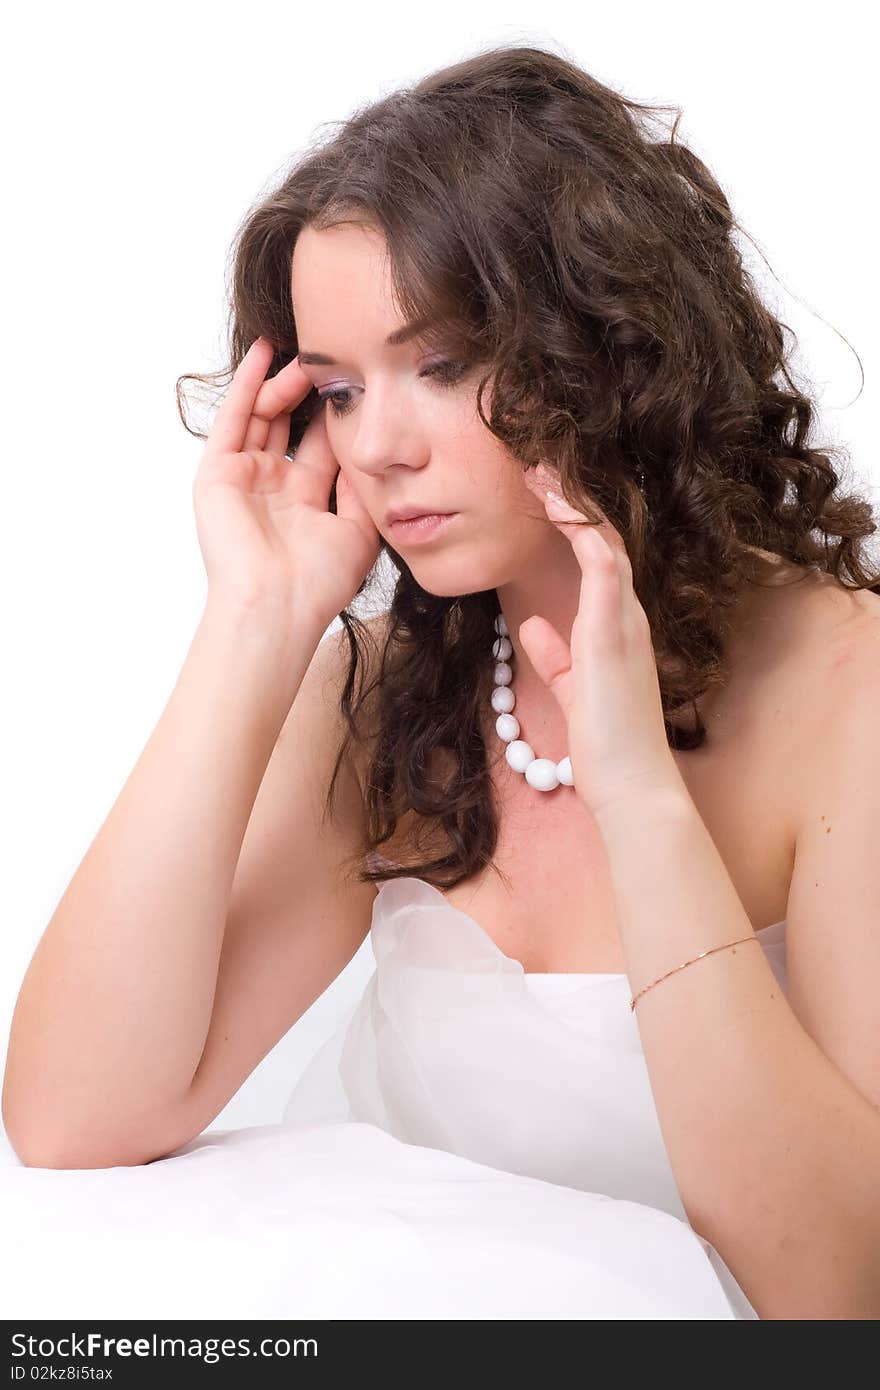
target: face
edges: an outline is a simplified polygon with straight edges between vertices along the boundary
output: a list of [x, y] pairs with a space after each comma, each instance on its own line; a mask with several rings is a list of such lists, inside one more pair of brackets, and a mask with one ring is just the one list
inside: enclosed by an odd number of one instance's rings
[[[346, 225], [319, 231], [308, 226], [299, 234], [292, 257], [291, 294], [301, 365], [323, 398], [328, 439], [342, 471], [379, 530], [426, 591], [446, 596], [480, 591], [506, 584], [567, 546], [524, 481], [523, 468], [481, 422], [476, 409], [477, 367], [451, 361], [437, 338], [429, 349], [416, 338], [389, 345], [388, 336], [406, 325], [393, 305], [386, 242], [377, 229]], [[390, 510], [411, 507], [425, 513], [453, 513], [450, 519], [432, 531], [396, 528], [388, 520]], [[492, 389], [484, 391], [484, 409], [488, 415]]]

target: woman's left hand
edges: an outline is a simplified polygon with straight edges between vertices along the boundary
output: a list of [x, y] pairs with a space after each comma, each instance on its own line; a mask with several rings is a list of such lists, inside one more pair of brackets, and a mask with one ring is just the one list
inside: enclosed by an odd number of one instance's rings
[[668, 743], [663, 718], [658, 677], [648, 618], [634, 591], [631, 565], [622, 538], [607, 519], [600, 525], [584, 524], [585, 518], [562, 498], [555, 475], [543, 464], [525, 476], [527, 484], [544, 505], [548, 517], [571, 544], [581, 569], [579, 604], [569, 646], [546, 618], [534, 614], [519, 626], [519, 639], [538, 675], [555, 696], [567, 720], [569, 752], [577, 795], [595, 817], [624, 800], [681, 789], [684, 785]]

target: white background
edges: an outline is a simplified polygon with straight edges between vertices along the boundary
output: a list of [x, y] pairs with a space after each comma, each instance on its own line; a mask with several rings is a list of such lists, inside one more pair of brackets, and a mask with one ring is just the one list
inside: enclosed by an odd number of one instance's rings
[[[5, 676], [2, 685], [0, 1036], [4, 1055], [14, 1000], [34, 947], [163, 711], [198, 621], [206, 589], [190, 494], [202, 447], [180, 425], [173, 392], [177, 375], [221, 366], [227, 251], [247, 208], [273, 184], [322, 125], [436, 68], [497, 44], [535, 44], [566, 56], [630, 97], [684, 108], [679, 134], [708, 162], [781, 283], [744, 242], [746, 261], [801, 344], [795, 364], [816, 387], [821, 408], [818, 438], [850, 449], [854, 482], [875, 501], [878, 489], [874, 186], [875, 86], [865, 6], [655, 4], [632, 0], [625, 6], [543, 3], [537, 27], [531, 2], [411, 4], [186, 3], [145, 8], [89, 3], [19, 7], [6, 19], [1, 88], [4, 202], [3, 448], [0, 528]], [[346, 972], [261, 1064], [211, 1127], [276, 1122], [298, 1069], [342, 999], [364, 982], [373, 964], [367, 941]]]

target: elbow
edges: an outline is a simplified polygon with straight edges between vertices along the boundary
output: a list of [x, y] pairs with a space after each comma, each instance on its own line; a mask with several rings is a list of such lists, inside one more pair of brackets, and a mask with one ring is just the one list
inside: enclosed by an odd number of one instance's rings
[[98, 1149], [87, 1143], [81, 1143], [14, 1138], [8, 1134], [10, 1144], [23, 1166], [31, 1168], [66, 1170], [101, 1169], [144, 1166], [167, 1155], [151, 1147], [145, 1152], [143, 1148], [129, 1149], [120, 1146], [113, 1149]]
[[92, 1169], [142, 1166], [168, 1156], [185, 1141], [178, 1111], [174, 1106], [139, 1108], [131, 1114], [108, 1114], [109, 1105], [86, 1107], [80, 1106], [77, 1113], [60, 1114], [57, 1106], [38, 1101], [33, 1088], [14, 1094], [7, 1071], [2, 1098], [2, 1121], [9, 1144], [22, 1164], [27, 1167], [51, 1169]]
[[32, 1128], [25, 1129], [10, 1123], [8, 1117], [4, 1115], [4, 1125], [9, 1143], [20, 1162], [24, 1167], [46, 1169], [75, 1169], [107, 1167], [116, 1166], [116, 1159], [105, 1154], [99, 1154], [81, 1143], [72, 1143], [55, 1134], [43, 1131], [37, 1132]]
[[85, 1122], [73, 1131], [67, 1132], [59, 1128], [35, 1123], [33, 1118], [26, 1124], [4, 1110], [3, 1121], [8, 1142], [24, 1167], [71, 1170], [142, 1166], [166, 1156], [171, 1150], [171, 1146], [155, 1140], [155, 1128], [149, 1138], [135, 1127], [127, 1134], [101, 1135]]
[[7, 1139], [14, 1153], [23, 1166], [31, 1168], [64, 1168], [68, 1166], [63, 1152], [43, 1135], [38, 1136], [29, 1131], [20, 1130], [4, 1113], [3, 1122]]

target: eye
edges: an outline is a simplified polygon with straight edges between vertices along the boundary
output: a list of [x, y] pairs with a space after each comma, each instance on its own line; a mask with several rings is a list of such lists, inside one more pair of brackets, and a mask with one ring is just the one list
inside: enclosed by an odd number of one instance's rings
[[[467, 363], [449, 360], [443, 360], [431, 364], [418, 374], [422, 377], [431, 377], [441, 388], [451, 387], [458, 383], [469, 369]], [[352, 393], [348, 388], [339, 388], [319, 395], [320, 400], [328, 402], [333, 413], [338, 417], [346, 415], [353, 407], [354, 403]]]

